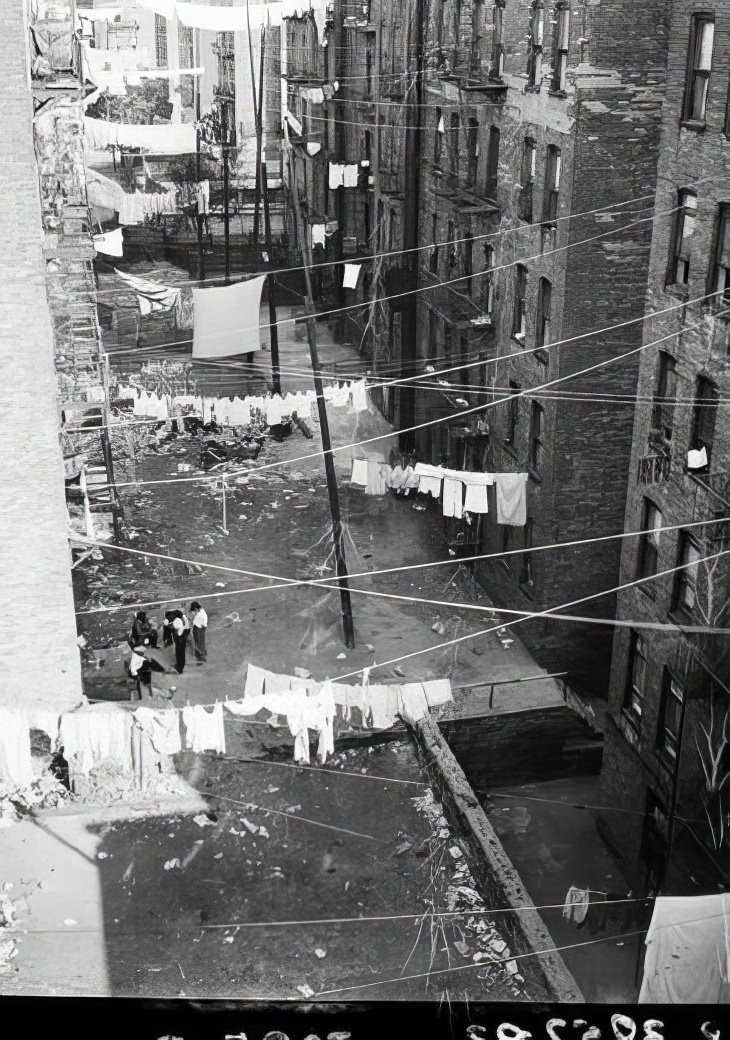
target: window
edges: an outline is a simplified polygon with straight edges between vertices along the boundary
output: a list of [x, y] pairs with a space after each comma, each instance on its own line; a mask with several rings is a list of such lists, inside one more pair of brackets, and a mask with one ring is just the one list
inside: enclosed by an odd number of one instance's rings
[[373, 79], [372, 75], [373, 67], [373, 60], [374, 56], [373, 51], [373, 45], [369, 38], [366, 47], [365, 60], [366, 82], [367, 96], [372, 98], [373, 88]]
[[192, 28], [179, 24], [178, 30], [179, 68], [194, 68], [194, 31]]
[[462, 243], [464, 262], [464, 271], [465, 279], [463, 284], [465, 292], [471, 297], [473, 289], [473, 242], [471, 238], [467, 236], [466, 240]]
[[476, 185], [477, 177], [479, 150], [479, 143], [478, 139], [479, 125], [477, 119], [471, 118], [469, 120], [467, 134], [468, 166], [467, 174], [469, 187], [473, 187]]
[[539, 88], [542, 74], [542, 62], [545, 20], [544, 0], [533, 0], [531, 7], [527, 68], [528, 86]]
[[[658, 569], [658, 560], [660, 533], [662, 525], [662, 513], [651, 500], [645, 498], [642, 528], [646, 533], [642, 535], [639, 541], [639, 552], [637, 577], [649, 577], [656, 574]], [[651, 584], [641, 586], [651, 594]]]
[[521, 219], [528, 223], [533, 222], [533, 209], [534, 187], [536, 172], [537, 149], [535, 140], [531, 137], [525, 137], [523, 145], [521, 183], [518, 214]]
[[459, 63], [459, 47], [461, 31], [461, 0], [452, 0], [452, 14], [453, 18], [452, 27], [452, 69], [455, 71]]
[[699, 376], [696, 383], [690, 448], [698, 450], [704, 448], [707, 454], [708, 466], [711, 460], [718, 403], [718, 393], [715, 384], [705, 377]]
[[473, 0], [472, 5], [471, 48], [471, 65], [472, 71], [479, 71], [481, 66], [484, 18], [484, 0]]
[[668, 284], [687, 285], [689, 280], [692, 238], [695, 229], [697, 212], [697, 196], [693, 191], [681, 190], [678, 196], [678, 210], [675, 217], [675, 227], [673, 239], [673, 253], [670, 266]]
[[698, 544], [691, 534], [683, 530], [680, 535], [677, 565], [683, 569], [676, 571], [673, 604], [674, 609], [682, 611], [688, 614], [692, 614], [696, 605], [697, 595], [698, 562], [702, 555]]
[[730, 299], [730, 203], [722, 203], [719, 208], [717, 230], [714, 254], [713, 275], [710, 291], [724, 294], [722, 302], [723, 304]]
[[570, 4], [565, 0], [560, 0], [555, 4], [553, 38], [551, 89], [557, 92], [565, 92], [566, 78], [570, 37]]
[[495, 253], [494, 247], [490, 245], [484, 245], [484, 271], [489, 272], [483, 276], [483, 305], [485, 314], [491, 317], [493, 313], [494, 303], [494, 276], [490, 271], [494, 267]]
[[561, 150], [555, 146], [548, 146], [547, 150], [543, 206], [543, 214], [542, 219], [544, 223], [554, 223], [558, 215], [558, 206], [561, 172]]
[[377, 249], [382, 250], [389, 247], [389, 243], [385, 242], [385, 236], [386, 230], [385, 221], [384, 204], [382, 199], [379, 199], [377, 205]]
[[536, 401], [532, 401], [531, 406], [529, 436], [529, 468], [531, 473], [539, 478], [542, 472], [543, 450], [544, 409]]
[[665, 449], [670, 448], [673, 435], [674, 401], [676, 390], [676, 363], [674, 357], [664, 351], [660, 351], [658, 357], [657, 376], [651, 422], [652, 429], [651, 433], [655, 446]]
[[630, 634], [630, 645], [626, 688], [624, 698], [624, 707], [639, 718], [643, 715], [647, 665], [646, 650], [644, 640], [641, 634], [632, 630]]
[[397, 246], [396, 237], [397, 233], [396, 216], [395, 212], [391, 209], [389, 212], [388, 223], [388, 249], [392, 250]]
[[434, 143], [434, 165], [440, 169], [443, 156], [443, 142], [444, 136], [443, 117], [441, 108], [437, 107], [435, 111], [436, 127]]
[[522, 342], [525, 340], [527, 328], [526, 323], [526, 309], [527, 269], [522, 265], [517, 265], [515, 276], [515, 293], [512, 336]]
[[235, 95], [235, 68], [234, 64], [235, 46], [234, 33], [227, 31], [216, 33], [216, 45], [218, 57], [218, 85], [224, 96], [232, 99]]
[[541, 348], [549, 344], [551, 340], [551, 306], [552, 286], [550, 281], [544, 277], [539, 280], [536, 327], [536, 347]]
[[516, 429], [519, 421], [519, 412], [521, 385], [511, 380], [509, 386], [510, 396], [507, 407], [507, 419], [504, 439], [506, 444], [513, 445], [515, 440]]
[[682, 686], [669, 670], [665, 667], [662, 692], [662, 700], [657, 738], [657, 748], [675, 762], [678, 755], [683, 721], [684, 701], [684, 690]]
[[490, 127], [488, 145], [486, 179], [486, 191], [487, 197], [492, 199], [496, 197], [498, 182], [499, 154], [500, 148], [500, 132], [498, 128], [494, 127]]
[[491, 79], [501, 80], [503, 71], [504, 61], [503, 28], [503, 16], [506, 0], [495, 0], [493, 11], [493, 22], [492, 43], [491, 66], [489, 74]]
[[157, 67], [167, 67], [168, 62], [167, 39], [167, 19], [159, 14], [155, 14], [155, 47], [156, 63]]
[[455, 225], [453, 221], [449, 221], [448, 226], [447, 239], [448, 243], [447, 258], [447, 262], [449, 270], [453, 270], [456, 265], [457, 260], [456, 231]]
[[438, 217], [435, 213], [432, 217], [432, 242], [433, 244], [430, 256], [430, 269], [431, 273], [438, 274], [439, 257], [438, 234]]
[[459, 156], [459, 138], [460, 118], [458, 113], [452, 113], [450, 117], [448, 149], [449, 149], [449, 168], [451, 177], [458, 178]]
[[684, 121], [704, 126], [709, 82], [711, 72], [714, 37], [714, 19], [707, 15], [694, 15], [692, 19], [683, 117]]
[[533, 518], [528, 518], [525, 524], [524, 531], [524, 553], [522, 557], [522, 567], [519, 580], [521, 585], [530, 591], [534, 585], [533, 560], [533, 555], [530, 551], [533, 545]]

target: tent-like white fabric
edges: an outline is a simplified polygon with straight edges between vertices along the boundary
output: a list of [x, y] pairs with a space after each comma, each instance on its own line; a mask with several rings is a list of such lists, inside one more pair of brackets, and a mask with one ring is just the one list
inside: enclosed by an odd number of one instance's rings
[[196, 150], [196, 129], [194, 124], [134, 124], [116, 123], [86, 116], [84, 120], [84, 130], [88, 148], [102, 150], [110, 146], [117, 146], [134, 148], [139, 147], [158, 154], [194, 154]]
[[258, 329], [262, 290], [266, 275], [228, 286], [193, 290], [193, 359], [209, 359], [249, 353], [261, 349]]
[[657, 897], [650, 926], [646, 938], [646, 955], [639, 1003], [692, 1003], [723, 1004], [730, 1003], [730, 898], [725, 894], [704, 896], [676, 897]]
[[167, 311], [172, 309], [179, 301], [181, 290], [178, 288], [167, 286], [151, 280], [142, 278], [115, 269], [115, 274], [137, 293], [141, 312], [144, 315], [156, 311]]

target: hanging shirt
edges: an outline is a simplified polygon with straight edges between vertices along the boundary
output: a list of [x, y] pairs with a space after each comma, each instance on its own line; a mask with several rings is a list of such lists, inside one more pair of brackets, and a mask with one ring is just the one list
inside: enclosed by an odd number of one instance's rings
[[353, 459], [353, 465], [351, 478], [351, 482], [359, 486], [366, 487], [368, 482], [368, 463], [366, 459]]
[[451, 517], [459, 519], [462, 517], [462, 505], [463, 485], [461, 481], [460, 476], [456, 471], [451, 471], [445, 470], [443, 480], [443, 515], [446, 517]]
[[0, 777], [12, 788], [23, 789], [29, 787], [33, 779], [31, 756], [29, 724], [25, 712], [2, 707], [0, 711]]
[[343, 185], [344, 181], [344, 165], [342, 164], [329, 162], [329, 186], [330, 190], [334, 190]]
[[419, 476], [419, 491], [427, 494], [429, 493], [436, 498], [440, 497], [441, 491], [441, 486], [444, 472], [442, 468], [422, 463], [417, 463], [415, 467], [415, 474]]
[[351, 390], [352, 400], [352, 407], [357, 413], [368, 410], [368, 400], [366, 384], [365, 380], [358, 380], [352, 384]]
[[590, 901], [590, 891], [572, 886], [568, 890], [562, 914], [565, 919], [579, 924], [583, 922], [586, 918]]
[[398, 712], [405, 721], [412, 724], [428, 715], [428, 704], [422, 683], [406, 683], [401, 686], [399, 692], [399, 699]]
[[102, 704], [85, 707], [76, 711], [63, 714], [61, 718], [59, 741], [63, 748], [64, 756], [72, 769], [86, 776], [94, 767], [112, 762], [125, 774], [131, 774], [133, 770], [131, 743], [131, 731], [132, 721], [128, 712], [114, 705]]
[[262, 696], [264, 687], [264, 681], [267, 674], [265, 670], [250, 663], [248, 665], [244, 694], [246, 699]]
[[367, 484], [365, 490], [366, 495], [378, 496], [386, 493], [386, 475], [388, 467], [380, 461], [372, 459], [367, 461]]
[[356, 289], [362, 264], [345, 263], [344, 267], [343, 276], [343, 288], [350, 289]]
[[526, 522], [526, 488], [528, 475], [524, 473], [498, 473], [494, 475], [497, 492], [497, 520], [498, 524], [514, 526], [524, 526]]
[[485, 515], [488, 511], [488, 504], [487, 487], [494, 484], [494, 475], [485, 473], [462, 472], [461, 478], [466, 488], [463, 507], [466, 512]]
[[359, 179], [359, 168], [358, 164], [347, 164], [344, 166], [343, 177], [343, 183], [344, 187], [357, 187]]
[[157, 711], [146, 707], [140, 707], [133, 714], [135, 722], [150, 739], [154, 749], [158, 754], [173, 755], [180, 751], [182, 747], [180, 733], [180, 716], [178, 711], [174, 709], [162, 710]]
[[225, 737], [222, 704], [216, 703], [211, 712], [201, 705], [187, 706], [182, 711], [182, 721], [186, 728], [186, 747], [195, 753], [199, 753], [206, 750], [212, 750], [221, 754], [225, 754]]

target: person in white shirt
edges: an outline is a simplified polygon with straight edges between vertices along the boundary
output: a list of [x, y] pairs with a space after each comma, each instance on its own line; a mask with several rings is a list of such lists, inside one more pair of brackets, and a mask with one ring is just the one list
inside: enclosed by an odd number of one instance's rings
[[181, 611], [177, 611], [172, 623], [173, 639], [175, 647], [175, 663], [176, 671], [180, 674], [184, 673], [185, 661], [186, 646], [190, 630], [190, 623], [186, 615]]
[[204, 663], [207, 659], [206, 634], [208, 623], [208, 618], [207, 613], [198, 601], [193, 601], [190, 605], [190, 616], [192, 620], [192, 630], [195, 656], [199, 663]]
[[148, 647], [144, 645], [139, 645], [134, 647], [129, 665], [129, 675], [136, 680], [137, 690], [137, 699], [141, 701], [143, 692], [149, 697], [153, 697], [152, 684], [152, 672], [151, 663], [146, 654]]

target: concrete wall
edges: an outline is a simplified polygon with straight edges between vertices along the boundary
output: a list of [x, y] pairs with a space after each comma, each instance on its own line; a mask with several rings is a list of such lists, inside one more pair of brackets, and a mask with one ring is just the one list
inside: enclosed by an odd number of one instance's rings
[[[0, 50], [5, 77], [0, 104], [0, 194], [3, 199], [3, 250], [0, 259], [0, 356], [4, 380], [4, 394], [0, 425], [3, 464], [0, 554], [0, 581], [7, 610], [14, 620], [13, 630], [16, 646], [8, 649], [0, 685], [0, 702], [15, 705], [43, 700], [61, 709], [74, 705], [80, 697], [81, 685], [71, 584], [62, 460], [58, 437], [58, 417], [51, 323], [47, 306], [37, 167], [33, 148], [32, 105], [26, 46], [25, 5], [19, 0], [7, 0], [0, 14]], [[21, 628], [25, 636], [19, 644], [17, 638]]]
[[[501, 922], [509, 936], [510, 949], [519, 953], [530, 953], [551, 948], [555, 945], [537, 910], [529, 911], [534, 905], [452, 753], [434, 721], [428, 718], [416, 724], [416, 739], [420, 755], [453, 827], [467, 848], [470, 869], [481, 891], [489, 905], [519, 907], [521, 912], [505, 915]], [[521, 962], [527, 985], [536, 1000], [543, 999], [567, 1002], [580, 1002], [583, 998], [576, 983], [558, 953], [548, 953]]]

